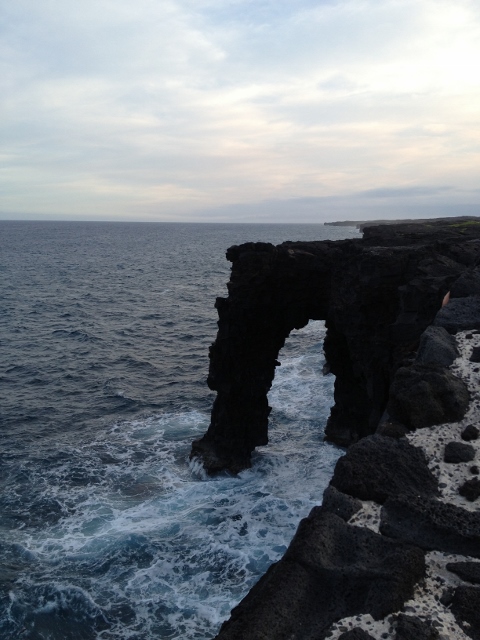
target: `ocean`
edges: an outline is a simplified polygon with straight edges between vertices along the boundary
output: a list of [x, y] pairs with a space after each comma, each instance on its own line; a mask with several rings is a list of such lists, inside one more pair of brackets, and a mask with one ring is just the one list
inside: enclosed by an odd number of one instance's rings
[[214, 637], [225, 617], [273, 562], [281, 558], [299, 522], [320, 500], [341, 450], [323, 441], [323, 431], [332, 401], [334, 377], [322, 375], [324, 326], [320, 321], [292, 333], [279, 357], [280, 363], [271, 393], [270, 444], [255, 451], [252, 468], [235, 477], [225, 474], [207, 478], [199, 464], [188, 461], [191, 441], [205, 433], [214, 396], [207, 388], [208, 347], [216, 337], [215, 297], [225, 296], [230, 267], [224, 252], [231, 245], [249, 241], [322, 240], [359, 236], [353, 228], [316, 225], [51, 222], [4, 221], [0, 223], [0, 607], [0, 638], [7, 640], [149, 640], [154, 638], [205, 639]]

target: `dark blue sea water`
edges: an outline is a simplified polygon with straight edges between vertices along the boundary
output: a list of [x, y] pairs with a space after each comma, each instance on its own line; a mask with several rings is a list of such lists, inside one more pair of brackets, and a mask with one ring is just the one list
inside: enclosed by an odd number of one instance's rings
[[212, 396], [205, 384], [208, 366], [208, 347], [216, 335], [215, 296], [225, 295], [230, 267], [224, 256], [227, 246], [248, 241], [320, 240], [358, 235], [353, 229], [307, 225], [274, 225], [0, 222], [0, 638], [5, 639], [53, 640], [80, 639], [148, 640], [155, 638], [205, 639], [213, 637], [232, 607], [284, 551], [302, 517], [320, 500], [340, 450], [321, 441], [332, 396], [333, 377], [322, 377], [323, 323], [316, 322], [292, 334], [280, 357], [282, 364], [269, 397], [272, 407], [269, 445], [256, 451], [253, 467], [236, 477], [223, 475], [208, 479], [199, 466], [188, 462], [190, 443], [207, 429]]

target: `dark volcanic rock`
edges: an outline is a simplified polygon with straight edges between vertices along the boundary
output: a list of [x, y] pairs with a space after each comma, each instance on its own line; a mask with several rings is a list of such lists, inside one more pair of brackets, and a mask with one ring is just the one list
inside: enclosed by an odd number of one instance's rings
[[467, 270], [453, 283], [450, 294], [452, 298], [462, 298], [470, 296], [480, 296], [480, 268], [476, 267], [476, 268]]
[[419, 364], [434, 365], [438, 365], [444, 367], [450, 366], [459, 355], [455, 340], [443, 327], [438, 327], [430, 326], [424, 332], [420, 338], [420, 343], [417, 353], [416, 360]]
[[480, 589], [475, 587], [463, 586], [458, 586], [455, 592], [451, 606], [451, 610], [455, 617], [459, 625], [465, 632], [468, 636], [474, 640], [480, 640]]
[[438, 312], [434, 322], [435, 326], [444, 327], [448, 332], [453, 334], [463, 330], [476, 329], [480, 329], [480, 297], [474, 296], [470, 296], [465, 298], [454, 298]]
[[373, 637], [364, 630], [358, 627], [341, 634], [337, 640], [374, 640]]
[[451, 605], [453, 599], [454, 593], [454, 588], [452, 587], [447, 587], [447, 588], [443, 590], [441, 596], [440, 595], [439, 601], [443, 606], [448, 607]]
[[468, 500], [472, 502], [476, 501], [480, 496], [480, 480], [476, 477], [466, 481], [461, 486], [458, 491], [460, 495], [464, 497]]
[[431, 623], [428, 623], [415, 616], [400, 614], [397, 619], [395, 640], [434, 640], [439, 637], [439, 633]]
[[235, 472], [248, 466], [253, 448], [267, 443], [269, 407], [267, 397], [278, 363], [279, 353], [292, 329], [304, 327], [309, 320], [325, 320], [327, 331], [324, 347], [327, 363], [335, 377], [335, 400], [325, 432], [327, 439], [346, 447], [365, 436], [374, 433], [386, 408], [391, 381], [399, 366], [413, 360], [420, 336], [433, 321], [447, 292], [465, 271], [474, 267], [480, 253], [480, 225], [449, 220], [387, 227], [368, 227], [364, 238], [332, 242], [287, 242], [277, 246], [266, 243], [248, 243], [230, 248], [226, 254], [232, 266], [227, 298], [218, 298], [216, 302], [219, 317], [217, 337], [210, 350], [209, 388], [217, 392], [208, 432], [192, 446], [192, 457], [200, 457], [209, 473], [225, 468]]
[[333, 485], [329, 485], [323, 493], [322, 509], [335, 514], [345, 521], [347, 521], [356, 513], [361, 509], [362, 505], [361, 501], [356, 499], [337, 490]]
[[480, 557], [480, 512], [471, 512], [451, 504], [447, 504], [434, 499], [410, 496], [406, 497], [402, 496], [388, 499], [382, 507], [380, 529], [381, 533], [390, 537], [414, 544], [426, 550], [437, 550], [449, 553]]
[[282, 560], [272, 566], [237, 607], [232, 612], [231, 619], [224, 623], [217, 638], [223, 640], [286, 640], [293, 637], [297, 640], [321, 640], [332, 623], [344, 617], [369, 612], [375, 619], [379, 619], [399, 609], [412, 594], [415, 585], [425, 574], [424, 554], [417, 548], [394, 541], [364, 529], [347, 525], [340, 517], [320, 510], [302, 521], [294, 538]]
[[458, 442], [453, 441], [448, 443], [445, 447], [444, 456], [444, 461], [447, 463], [456, 463], [467, 462], [472, 461], [475, 457], [475, 450], [473, 446], [466, 444]]
[[471, 355], [469, 359], [471, 362], [476, 363], [480, 363], [480, 347], [473, 347]]
[[480, 584], [480, 562], [456, 562], [454, 563], [448, 563], [446, 566], [447, 570], [452, 572], [459, 576], [462, 580], [470, 582], [476, 584]]
[[406, 426], [399, 422], [390, 420], [385, 421], [380, 423], [376, 431], [376, 434], [398, 439], [403, 437], [407, 435], [410, 431]]
[[470, 396], [467, 388], [464, 382], [445, 369], [437, 367], [415, 364], [409, 367], [402, 367], [397, 371], [390, 389], [390, 397], [388, 407], [389, 413], [412, 429], [417, 429], [447, 422], [458, 421], [464, 416], [468, 407]]
[[345, 456], [338, 460], [331, 483], [337, 490], [362, 500], [373, 500], [382, 504], [388, 497], [406, 493], [417, 495], [434, 496], [438, 493], [437, 481], [429, 469], [425, 456], [422, 450], [411, 445], [405, 440], [398, 440], [378, 435], [374, 435], [363, 439], [349, 448]]
[[478, 428], [473, 425], [470, 424], [463, 430], [461, 434], [461, 438], [466, 441], [470, 441], [477, 440], [479, 436], [480, 432], [479, 432]]

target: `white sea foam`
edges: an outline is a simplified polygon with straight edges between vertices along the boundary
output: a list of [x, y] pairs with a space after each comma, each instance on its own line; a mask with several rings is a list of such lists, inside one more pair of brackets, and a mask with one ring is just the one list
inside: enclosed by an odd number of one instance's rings
[[[324, 425], [330, 403], [332, 380], [322, 376], [322, 325], [308, 327], [310, 348], [305, 355], [284, 356], [269, 398], [273, 407], [269, 446], [259, 448], [252, 457], [253, 466], [234, 477], [225, 473], [208, 478], [197, 462], [188, 462], [191, 440], [207, 430], [208, 415], [199, 411], [166, 413], [146, 419], [120, 423], [92, 441], [72, 446], [59, 440], [47, 480], [43, 477], [45, 465], [29, 472], [37, 477], [40, 499], [56, 501], [61, 507], [61, 516], [49, 525], [16, 533], [16, 540], [37, 558], [35, 577], [26, 572], [13, 590], [22, 594], [19, 600], [38, 612], [57, 606], [60, 594], [39, 592], [38, 582], [47, 583], [60, 571], [63, 582], [74, 582], [104, 614], [111, 627], [98, 630], [98, 638], [134, 638], [167, 637], [188, 639], [213, 636], [221, 621], [270, 565], [282, 556], [300, 521], [320, 500], [340, 451], [332, 445], [322, 443]], [[123, 617], [114, 612], [123, 605], [129, 609]]]

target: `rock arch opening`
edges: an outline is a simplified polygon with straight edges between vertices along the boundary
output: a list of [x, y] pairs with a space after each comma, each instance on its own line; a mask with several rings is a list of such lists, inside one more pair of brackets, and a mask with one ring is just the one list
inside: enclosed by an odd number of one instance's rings
[[300, 437], [301, 434], [291, 432], [291, 426], [300, 419], [307, 429], [315, 429], [317, 433], [317, 441], [322, 441], [324, 437], [324, 430], [333, 401], [334, 385], [334, 375], [329, 374], [324, 355], [325, 322], [312, 320], [302, 329], [292, 330], [277, 358], [282, 365], [276, 368], [275, 377], [267, 397], [272, 410], [269, 417], [270, 426], [269, 439], [272, 444], [279, 437], [285, 437], [286, 433], [293, 437]]

